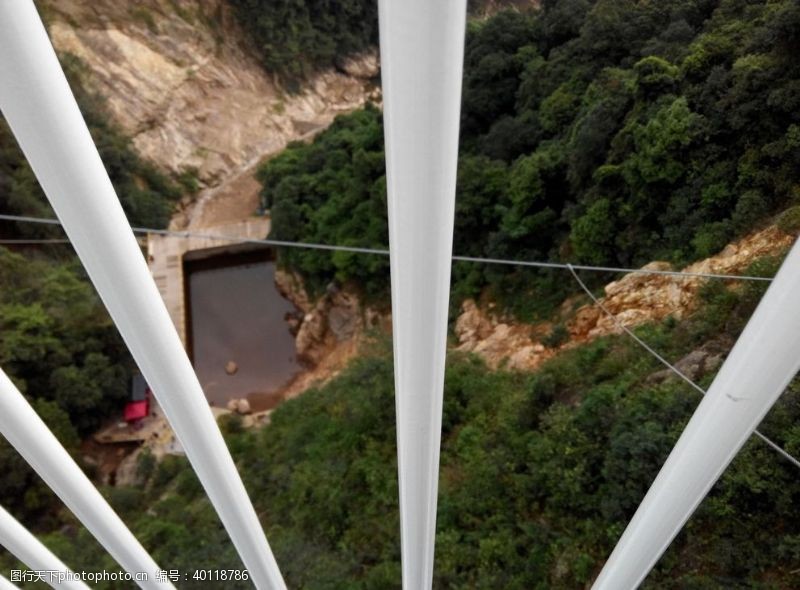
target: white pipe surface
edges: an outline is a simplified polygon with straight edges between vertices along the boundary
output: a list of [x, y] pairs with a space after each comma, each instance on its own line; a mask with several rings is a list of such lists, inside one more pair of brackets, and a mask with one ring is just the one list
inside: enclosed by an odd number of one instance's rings
[[[0, 590], [18, 590], [18, 587], [6, 578], [0, 574]], [[64, 588], [64, 586], [60, 586], [60, 588]]]
[[796, 243], [685, 429], [593, 586], [594, 590], [616, 590], [637, 588], [774, 403], [800, 369], [800, 243]]
[[283, 589], [285, 585], [259, 522], [195, 374], [156, 287], [38, 15], [32, 0], [0, 0], [0, 107], [72, 243], [133, 356], [157, 398], [258, 589]]
[[[1, 506], [0, 508], [0, 544], [33, 571], [72, 573], [70, 569], [62, 562], [29, 531]], [[87, 585], [80, 581], [64, 581], [58, 582], [58, 578], [48, 577], [45, 581], [58, 590], [89, 590]], [[17, 588], [11, 582], [3, 578], [0, 584], [0, 590], [8, 588]]]
[[65, 504], [120, 564], [130, 573], [147, 573], [148, 581], [139, 583], [142, 588], [157, 589], [173, 588], [172, 584], [156, 581], [158, 566], [60, 443], [4, 372], [0, 369], [0, 432], [53, 490]]
[[379, 8], [389, 224], [401, 527], [402, 579], [404, 590], [424, 590], [432, 585], [446, 339], [452, 246], [466, 9], [466, 0], [380, 0]]

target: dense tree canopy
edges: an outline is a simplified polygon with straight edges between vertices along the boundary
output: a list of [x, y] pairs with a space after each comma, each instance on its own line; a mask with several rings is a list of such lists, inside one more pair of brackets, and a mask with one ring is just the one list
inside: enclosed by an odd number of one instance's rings
[[[476, 358], [451, 354], [446, 372], [434, 583], [436, 588], [471, 589], [569, 590], [585, 587], [596, 575], [699, 401], [699, 394], [678, 379], [653, 378], [663, 367], [624, 336], [604, 338], [560, 354], [533, 375], [490, 370]], [[229, 417], [222, 426], [288, 585], [293, 588], [342, 588], [383, 590], [400, 587], [398, 500], [392, 365], [389, 343], [380, 340], [338, 378], [276, 408], [268, 428], [244, 431], [238, 419]], [[800, 494], [795, 467], [755, 438], [743, 449], [648, 578], [643, 588], [794, 588], [800, 536], [796, 507]], [[143, 485], [107, 490], [113, 503], [163, 568], [240, 568], [240, 563], [185, 459], [170, 458], [157, 465], [147, 455], [139, 462]], [[729, 288], [717, 282], [704, 289], [701, 308], [687, 320], [640, 328], [640, 334], [671, 359], [701, 346], [728, 347], [763, 293], [763, 286]], [[793, 383], [761, 428], [793, 453], [800, 453], [800, 384]], [[90, 570], [108, 564], [108, 559], [81, 528], [66, 527], [48, 539], [68, 564]], [[774, 261], [750, 270], [760, 273], [775, 271]], [[185, 588], [202, 587], [190, 579]], [[706, 372], [702, 384], [714, 376]]]
[[[110, 415], [118, 416], [128, 395], [132, 361], [116, 330], [69, 246], [49, 245], [42, 250], [14, 253], [0, 246], [0, 367], [10, 376], [69, 450], [76, 451], [79, 437], [95, 431]], [[100, 98], [84, 89], [81, 62], [68, 55], [61, 58], [72, 87], [129, 220], [136, 225], [164, 227], [181, 192], [177, 184], [136, 155], [128, 139], [108, 121]], [[0, 212], [28, 216], [55, 217], [6, 122], [0, 116]], [[19, 517], [31, 517], [40, 525], [51, 522], [61, 504], [15, 451], [3, 439], [0, 443], [0, 469], [5, 475], [0, 486], [0, 504]], [[55, 227], [0, 221], [0, 235], [4, 238], [64, 237], [62, 231]]]
[[[503, 12], [468, 25], [454, 251], [465, 255], [635, 265], [660, 257], [680, 264], [714, 251], [798, 201], [800, 158], [799, 4], [792, 0], [677, 0], [665, 3], [624, 0], [545, 0], [537, 13]], [[573, 589], [586, 586], [596, 575], [699, 400], [695, 390], [658, 374], [662, 367], [624, 336], [602, 338], [560, 353], [532, 374], [490, 370], [475, 357], [450, 354], [445, 383], [435, 582], [439, 588]], [[329, 382], [279, 406], [263, 430], [245, 430], [235, 417], [223, 419], [223, 429], [290, 587], [398, 589], [400, 577], [392, 364], [389, 346], [379, 338], [368, 354]], [[119, 338], [79, 267], [67, 253], [23, 256], [0, 250], [0, 361], [69, 450], [126, 396], [130, 363]], [[645, 582], [643, 588], [790, 588], [796, 586], [800, 545], [797, 470], [756, 439], [745, 446]], [[277, 239], [384, 248], [387, 242], [381, 113], [370, 106], [338, 120], [311, 144], [297, 143], [262, 166], [259, 175]], [[186, 460], [142, 455], [139, 464], [140, 485], [105, 489], [114, 506], [163, 567], [181, 569], [242, 567]], [[358, 18], [374, 20], [374, 4], [268, 3], [241, 0], [236, 5], [257, 36], [277, 39], [277, 47], [262, 43], [265, 62], [287, 75], [302, 75], [333, 57], [373, 42], [374, 28], [353, 26]], [[0, 502], [37, 531], [73, 569], [117, 568], [8, 445], [0, 443]], [[675, 359], [702, 346], [726, 351], [757, 304], [765, 286], [708, 283], [692, 316], [638, 329], [667, 358]], [[105, 122], [95, 98], [77, 91], [130, 220], [143, 224], [163, 224], [177, 190], [134, 154], [126, 140]], [[455, 299], [485, 291], [522, 316], [544, 314], [564, 297], [563, 275], [460, 263], [454, 267]], [[285, 249], [280, 258], [319, 292], [332, 281], [355, 283], [373, 298], [387, 294], [387, 257]], [[50, 212], [6, 127], [0, 123], [0, 209], [45, 216]], [[800, 384], [795, 380], [766, 419], [762, 429], [790, 452], [800, 456]], [[778, 225], [793, 232], [800, 228], [800, 207], [780, 215]], [[749, 274], [774, 273], [776, 261], [761, 261]], [[565, 336], [554, 330], [546, 345], [555, 346]], [[208, 587], [208, 583], [189, 579], [182, 587]], [[14, 226], [4, 236], [33, 231]], [[14, 560], [3, 553], [0, 565], [9, 568]], [[714, 378], [712, 370], [700, 376], [702, 385]]]
[[[132, 365], [126, 349], [93, 289], [74, 258], [58, 261], [41, 256], [21, 256], [0, 247], [0, 366], [32, 402], [35, 409], [69, 450], [77, 450], [78, 434], [85, 436], [92, 432], [111, 414], [118, 415], [128, 394]], [[0, 468], [5, 474], [0, 485], [0, 504], [19, 516], [28, 515], [41, 524], [49, 521], [60, 503], [11, 446], [3, 438], [0, 442]]]
[[[469, 24], [466, 45], [460, 164], [458, 183], [455, 252], [466, 255], [539, 260], [564, 260], [599, 264], [640, 265], [657, 258], [682, 263], [714, 253], [779, 210], [800, 202], [800, 121], [796, 21], [800, 16], [796, 1], [761, 2], [693, 0], [642, 3], [623, 0], [553, 0], [536, 13], [508, 11]], [[374, 108], [342, 118], [311, 145], [296, 145], [264, 167], [261, 176], [266, 205], [274, 207], [274, 232], [295, 239], [386, 248], [383, 168], [380, 159], [380, 118]], [[454, 267], [455, 291], [460, 297], [489, 287], [495, 297], [525, 317], [550, 308], [536, 303], [561, 300], [550, 273], [509, 268], [474, 267], [461, 264]], [[333, 280], [358, 279], [372, 295], [386, 292], [385, 264], [314, 253], [315, 263], [286, 252], [284, 259], [317, 287]], [[380, 218], [352, 215], [367, 208]]]
[[[264, 192], [265, 206], [271, 209], [273, 228], [270, 235], [274, 239], [368, 247], [373, 246], [385, 247], [387, 241], [383, 140], [381, 112], [370, 106], [363, 110], [336, 120], [327, 132], [311, 144], [296, 143], [269, 161], [259, 172], [259, 178], [269, 189]], [[321, 289], [331, 280], [355, 281], [370, 293], [383, 293], [388, 279], [388, 258], [381, 256], [368, 256], [339, 252], [328, 255], [316, 250], [286, 249], [283, 253], [286, 263], [299, 270], [314, 288]]]
[[377, 2], [369, 0], [230, 0], [240, 21], [255, 43], [265, 66], [268, 70], [294, 82], [321, 67], [333, 65], [337, 58], [377, 45]]

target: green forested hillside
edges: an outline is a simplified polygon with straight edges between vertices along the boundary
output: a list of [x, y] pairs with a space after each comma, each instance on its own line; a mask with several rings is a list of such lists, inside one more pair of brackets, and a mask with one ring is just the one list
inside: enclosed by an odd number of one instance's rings
[[[800, 203], [800, 132], [798, 42], [800, 7], [795, 1], [695, 0], [660, 2], [561, 0], [544, 2], [541, 13], [504, 12], [470, 25], [466, 45], [460, 162], [454, 251], [463, 255], [540, 260], [564, 260], [595, 264], [640, 265], [656, 258], [681, 263], [714, 253], [782, 208]], [[273, 209], [274, 237], [384, 248], [387, 242], [383, 182], [380, 114], [371, 108], [342, 118], [310, 146], [296, 145], [265, 165], [261, 173], [265, 204]], [[486, 286], [508, 306], [527, 318], [563, 298], [560, 282], [548, 272], [458, 264], [453, 268], [457, 295], [473, 295]], [[354, 264], [350, 256], [338, 254], [308, 256], [286, 252], [283, 259], [318, 288], [333, 279], [356, 279], [372, 294], [386, 288], [386, 263]]]
[[[336, 65], [338, 60], [351, 54], [378, 46], [378, 0], [338, 0], [334, 2], [327, 0], [229, 0], [240, 23], [254, 44], [266, 69], [282, 78], [293, 89], [299, 89], [301, 80], [316, 70]], [[468, 10], [474, 14], [482, 14], [492, 9], [494, 4], [530, 6], [534, 3], [523, 0], [468, 0]]]
[[[129, 381], [133, 364], [128, 352], [69, 245], [49, 245], [35, 251], [28, 248], [16, 253], [0, 246], [0, 365], [32, 402], [37, 411], [71, 451], [76, 451], [80, 437], [90, 436], [108, 416], [118, 416], [124, 400], [129, 396]], [[62, 56], [62, 63], [130, 222], [139, 225], [164, 228], [181, 190], [178, 185], [136, 155], [128, 139], [108, 121], [100, 98], [84, 89], [80, 62], [69, 56]], [[5, 440], [0, 438], [0, 469], [5, 474], [0, 482], [0, 504], [19, 517], [39, 526], [53, 526], [59, 522], [60, 502]], [[0, 213], [53, 218], [53, 213], [6, 122], [0, 116]], [[64, 237], [60, 228], [0, 221], [0, 238], [29, 238]]]
[[254, 42], [265, 67], [270, 71], [297, 85], [298, 80], [308, 75], [318, 68], [333, 66], [337, 58], [366, 49], [377, 44], [377, 2], [365, 0], [338, 0], [334, 2], [327, 0], [230, 0], [241, 23]]
[[[679, 264], [708, 254], [790, 206], [797, 225], [800, 152], [799, 5], [795, 0], [678, 0], [668, 2], [545, 0], [539, 13], [504, 12], [470, 24], [467, 39], [455, 251], [467, 255], [636, 265], [661, 257]], [[679, 382], [655, 375], [663, 368], [625, 337], [606, 337], [562, 353], [533, 374], [490, 370], [475, 357], [452, 354], [447, 368], [434, 587], [444, 589], [571, 589], [584, 587], [596, 575], [699, 400], [696, 392]], [[399, 589], [400, 576], [392, 363], [387, 337], [378, 335], [370, 351], [333, 380], [277, 407], [267, 428], [246, 432], [235, 418], [226, 418], [222, 427], [291, 589]], [[0, 364], [31, 398], [35, 407], [71, 451], [127, 393], [130, 359], [81, 270], [65, 246], [24, 257], [0, 248]], [[756, 439], [748, 443], [653, 571], [644, 589], [796, 588], [800, 555], [800, 490], [796, 469]], [[312, 144], [295, 144], [260, 170], [277, 239], [382, 247], [387, 246], [381, 112], [371, 106], [338, 120]], [[143, 457], [139, 464], [140, 485], [103, 490], [160, 566], [170, 569], [241, 567], [235, 551], [185, 459]], [[374, 42], [374, 4], [342, 3], [282, 3], [235, 0], [254, 37], [279, 38], [278, 49], [262, 41], [265, 63], [284, 76], [301, 76], [337, 56]], [[95, 571], [117, 567], [7, 444], [0, 445], [0, 503], [25, 522], [71, 567]], [[705, 345], [722, 353], [732, 344], [763, 292], [762, 286], [710, 283], [691, 317], [639, 328], [644, 338], [673, 361]], [[78, 79], [76, 90], [131, 222], [163, 226], [179, 189], [134, 154], [124, 136], [107, 123], [97, 98], [83, 92]], [[523, 318], [545, 315], [571, 286], [561, 274], [459, 264], [454, 267], [454, 300], [484, 291]], [[288, 249], [280, 258], [320, 291], [330, 280], [351, 281], [375, 298], [387, 296], [388, 271], [386, 258]], [[0, 210], [33, 215], [51, 214], [5, 124], [0, 121]], [[761, 426], [763, 431], [793, 454], [800, 455], [800, 383], [795, 381]], [[56, 235], [53, 230], [1, 224], [4, 237]], [[748, 272], [773, 273], [778, 262], [767, 259]], [[2, 552], [0, 569], [7, 571], [15, 562]], [[180, 588], [211, 587], [190, 579]], [[74, 77], [81, 65], [67, 62]]]
[[[699, 400], [698, 394], [680, 381], [652, 378], [662, 367], [625, 336], [604, 338], [558, 356], [533, 375], [490, 370], [475, 358], [451, 354], [446, 377], [434, 585], [437, 589], [580, 589], [596, 575]], [[378, 341], [369, 355], [355, 362], [337, 380], [278, 406], [270, 425], [259, 431], [243, 431], [235, 418], [223, 423], [227, 438], [290, 588], [398, 589], [400, 577], [392, 361], [388, 342]], [[735, 588], [786, 589], [795, 587], [800, 547], [800, 523], [795, 514], [800, 495], [796, 468], [756, 439], [746, 445], [645, 583], [644, 588], [704, 589]], [[147, 457], [139, 463], [145, 485], [107, 490], [114, 504], [164, 568], [240, 568], [240, 564], [185, 459], [171, 458], [157, 465]], [[689, 320], [642, 328], [640, 334], [671, 359], [703, 345], [729, 346], [764, 291], [760, 286], [728, 288], [717, 282], [704, 289], [702, 306]], [[761, 427], [792, 453], [800, 453], [800, 384], [794, 383]], [[84, 531], [69, 527], [46, 538], [68, 564], [89, 569], [113, 565]], [[764, 261], [752, 272], [774, 272], [776, 261]], [[181, 588], [202, 587], [191, 580]]]

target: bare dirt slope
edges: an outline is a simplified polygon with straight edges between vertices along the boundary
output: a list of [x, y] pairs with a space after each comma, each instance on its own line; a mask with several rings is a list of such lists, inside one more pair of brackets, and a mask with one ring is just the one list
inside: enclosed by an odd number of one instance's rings
[[47, 0], [42, 7], [56, 51], [76, 55], [87, 68], [86, 81], [105, 98], [111, 117], [131, 136], [138, 153], [174, 173], [195, 169], [203, 189], [195, 202], [173, 220], [174, 227], [201, 227], [251, 216], [256, 206], [258, 186], [251, 177], [258, 162], [279, 151], [291, 140], [302, 139], [327, 126], [337, 114], [350, 111], [378, 96], [371, 80], [378, 74], [377, 55], [368, 54], [349, 60], [342, 71], [333, 69], [320, 73], [297, 94], [290, 94], [262, 68], [228, 6], [220, 0], [141, 0], [134, 3], [111, 0]]

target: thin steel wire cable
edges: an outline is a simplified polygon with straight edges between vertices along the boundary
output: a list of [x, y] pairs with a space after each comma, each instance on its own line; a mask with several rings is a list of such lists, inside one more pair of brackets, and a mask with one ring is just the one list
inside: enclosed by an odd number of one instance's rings
[[[606, 314], [614, 321], [616, 325], [658, 360], [704, 396], [706, 391], [695, 383], [627, 328], [608, 310], [598, 300], [578, 276], [576, 271], [605, 272], [670, 276], [678, 278], [694, 278], [772, 282], [772, 277], [710, 273], [695, 273], [691, 272], [580, 265], [574, 264], [473, 257], [455, 255], [451, 258], [455, 261], [569, 270], [581, 287], [600, 308]], [[389, 256], [389, 250], [279, 240], [246, 238], [201, 232], [165, 230], [141, 227], [131, 227], [135, 233], [147, 233], [178, 238], [196, 238], [282, 247], [291, 247]], [[61, 226], [60, 221], [56, 219], [0, 214], [0, 220]], [[754, 434], [800, 469], [800, 461], [757, 430]], [[42, 240], [41, 243], [61, 243], [67, 240]], [[0, 243], [11, 243], [10, 239]]]
[[[623, 331], [662, 364], [702, 395], [706, 395], [707, 391], [702, 387], [696, 383], [673, 364], [666, 359], [621, 322], [591, 291], [578, 275], [575, 266], [568, 265], [569, 270], [584, 292], [588, 295], [598, 308], [612, 320], [617, 327]], [[797, 467], [800, 468], [800, 461], [793, 456], [758, 430], [753, 433], [774, 450]]]
[[[454, 261], [564, 270], [573, 269], [592, 272], [621, 273], [666, 276], [681, 278], [693, 278], [771, 282], [773, 277], [760, 276], [661, 270], [653, 269], [582, 265], [563, 263], [476, 257], [455, 255], [451, 257]], [[237, 243], [334, 251], [389, 256], [389, 249], [382, 249], [267, 239], [259, 239], [192, 231], [181, 231], [136, 227], [132, 227], [133, 232], [141, 234], [146, 233], [185, 239], [190, 238], [209, 239]], [[60, 225], [58, 219], [32, 217], [7, 214], [0, 214], [0, 220], [51, 225]]]
[[[512, 265], [542, 268], [569, 270], [581, 287], [599, 307], [606, 314], [614, 321], [616, 325], [658, 360], [704, 396], [706, 391], [686, 376], [626, 327], [608, 310], [598, 300], [578, 276], [576, 271], [628, 273], [669, 276], [680, 278], [694, 278], [772, 282], [772, 277], [710, 273], [695, 273], [691, 272], [580, 265], [574, 264], [473, 257], [453, 255], [452, 259], [456, 261], [492, 264]], [[147, 233], [184, 239], [191, 238], [211, 239], [236, 243], [244, 243], [282, 247], [291, 247], [389, 256], [389, 250], [360, 247], [355, 247], [266, 239], [246, 238], [201, 232], [165, 230], [141, 227], [131, 227], [135, 233]], [[56, 219], [32, 217], [7, 214], [0, 214], [0, 220], [61, 226], [60, 221]], [[800, 461], [757, 430], [754, 434], [800, 469]], [[57, 243], [56, 239], [48, 242]]]

